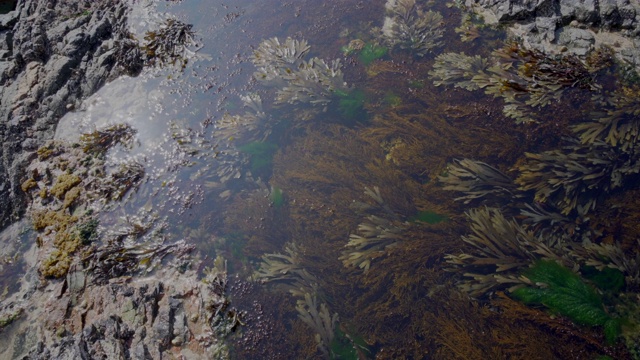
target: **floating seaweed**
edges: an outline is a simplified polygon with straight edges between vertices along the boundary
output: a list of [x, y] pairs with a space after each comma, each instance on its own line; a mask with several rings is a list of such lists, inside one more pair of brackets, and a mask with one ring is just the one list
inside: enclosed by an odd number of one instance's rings
[[82, 134], [80, 137], [80, 144], [85, 153], [103, 156], [107, 150], [116, 145], [119, 144], [129, 148], [133, 145], [133, 138], [137, 131], [127, 124], [117, 124], [106, 128], [97, 130], [90, 133]]
[[385, 16], [382, 32], [382, 36], [391, 48], [396, 47], [410, 50], [421, 57], [432, 51], [433, 49], [442, 45], [441, 39], [444, 31], [443, 26], [443, 18], [440, 13], [432, 11], [424, 11], [420, 5], [416, 4], [416, 0], [388, 0], [385, 5], [387, 11], [390, 16]]
[[261, 42], [250, 58], [257, 69], [253, 76], [259, 81], [265, 82], [280, 81], [295, 71], [304, 64], [304, 58], [311, 49], [306, 40], [295, 40], [289, 37], [281, 44], [279, 38], [275, 37]]
[[291, 243], [285, 246], [285, 250], [286, 254], [266, 254], [262, 256], [262, 261], [259, 268], [254, 274], [254, 278], [265, 283], [271, 282], [275, 282], [286, 290], [294, 294], [303, 293], [314, 293], [318, 283], [317, 278], [306, 270], [302, 265], [298, 245]]
[[346, 250], [340, 258], [345, 266], [350, 267], [357, 266], [365, 272], [369, 270], [372, 260], [383, 255], [386, 249], [396, 246], [398, 242], [402, 240], [401, 234], [406, 228], [401, 225], [396, 225], [391, 221], [371, 214], [362, 224], [358, 225], [358, 234], [350, 234], [349, 241], [345, 246]]
[[552, 57], [536, 50], [525, 49], [517, 41], [493, 52], [491, 61], [485, 60], [478, 56], [469, 56], [462, 53], [447, 53], [439, 55], [430, 74], [436, 86], [452, 85], [469, 90], [483, 89], [486, 94], [503, 98], [505, 102], [504, 114], [515, 119], [517, 123], [539, 121], [530, 108], [542, 108], [559, 101], [567, 88], [581, 88], [589, 90], [596, 90], [600, 87], [595, 83], [593, 74], [587, 66], [575, 56]]
[[306, 103], [324, 107], [330, 102], [336, 91], [347, 92], [349, 89], [343, 78], [340, 60], [338, 59], [327, 62], [322, 59], [315, 57], [307, 61], [303, 60], [310, 48], [305, 40], [297, 41], [288, 37], [282, 45], [277, 37], [263, 41], [254, 52], [251, 60], [258, 69], [254, 75], [257, 80], [278, 88], [275, 103], [280, 104], [289, 104]]
[[115, 239], [99, 247], [92, 249], [89, 255], [84, 257], [83, 260], [86, 269], [91, 272], [95, 282], [99, 284], [106, 284], [110, 279], [128, 275], [132, 275], [138, 271], [142, 270], [149, 272], [159, 266], [163, 258], [170, 254], [177, 256], [182, 256], [192, 251], [196, 247], [193, 245], [188, 245], [184, 240], [169, 244], [147, 243], [129, 244]]

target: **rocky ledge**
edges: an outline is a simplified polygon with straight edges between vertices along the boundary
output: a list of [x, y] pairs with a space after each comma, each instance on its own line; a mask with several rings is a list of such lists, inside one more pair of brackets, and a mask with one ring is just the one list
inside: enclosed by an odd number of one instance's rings
[[35, 155], [35, 151], [47, 140], [53, 137], [58, 120], [84, 98], [94, 93], [108, 80], [125, 73], [134, 74], [142, 69], [142, 60], [128, 51], [131, 40], [127, 30], [127, 2], [118, 0], [90, 1], [60, 0], [19, 0], [16, 10], [0, 16], [0, 230], [19, 218], [26, 208], [27, 201], [20, 187], [25, 175], [25, 168]]
[[619, 58], [635, 68], [640, 68], [640, 10], [640, 3], [636, 0], [466, 0], [465, 6], [472, 11], [481, 15], [487, 23], [497, 23], [506, 25], [513, 35], [523, 40], [525, 46], [550, 54], [566, 52], [582, 56], [594, 48], [603, 45], [611, 46]]

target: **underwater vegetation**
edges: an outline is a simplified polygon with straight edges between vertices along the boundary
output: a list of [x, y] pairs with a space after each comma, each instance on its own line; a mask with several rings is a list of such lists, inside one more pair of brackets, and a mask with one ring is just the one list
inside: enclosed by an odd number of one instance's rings
[[445, 174], [438, 177], [438, 180], [445, 185], [443, 189], [445, 190], [463, 192], [465, 195], [455, 199], [456, 201], [463, 200], [466, 205], [475, 199], [487, 197], [488, 195], [505, 197], [510, 198], [518, 196], [518, 191], [516, 186], [511, 178], [499, 170], [483, 162], [466, 159], [456, 160], [448, 166]]
[[170, 18], [164, 21], [159, 30], [147, 32], [144, 37], [145, 43], [142, 48], [146, 56], [146, 61], [150, 63], [157, 62], [161, 64], [167, 64], [174, 65], [178, 62], [182, 69], [185, 67], [188, 60], [189, 51], [187, 47], [195, 44], [194, 36], [195, 34], [190, 24], [186, 24], [179, 20]]
[[365, 66], [370, 65], [374, 61], [378, 59], [382, 58], [387, 55], [388, 51], [387, 47], [377, 45], [374, 43], [368, 43], [363, 46], [360, 50], [358, 54], [358, 58], [361, 63]]
[[90, 133], [82, 134], [80, 137], [80, 144], [84, 152], [94, 155], [104, 155], [107, 151], [109, 149], [117, 144], [123, 145], [124, 147], [129, 148], [133, 145], [133, 139], [137, 131], [127, 124], [117, 124], [106, 128], [97, 130]]
[[273, 157], [278, 148], [278, 147], [275, 143], [261, 142], [253, 142], [238, 146], [238, 150], [249, 155], [250, 155], [250, 167], [253, 174], [264, 174], [271, 169], [273, 161]]
[[536, 50], [525, 49], [522, 45], [515, 41], [500, 49], [494, 50], [490, 59], [483, 58], [478, 55], [471, 56], [460, 53], [445, 53], [438, 56], [430, 74], [436, 86], [451, 85], [471, 91], [483, 89], [486, 94], [501, 98], [506, 102], [503, 111], [505, 115], [512, 118], [518, 123], [537, 122], [541, 121], [532, 109], [545, 107], [560, 100], [567, 89], [580, 88], [594, 91], [600, 88], [594, 80], [594, 73], [602, 68], [601, 63], [593, 68], [573, 55], [552, 57]]
[[365, 92], [358, 89], [347, 92], [337, 92], [338, 100], [338, 111], [342, 118], [349, 121], [362, 121], [367, 120], [369, 114], [364, 107], [367, 100]]
[[608, 343], [613, 343], [621, 333], [620, 320], [613, 317], [605, 311], [603, 300], [594, 288], [587, 284], [575, 273], [553, 261], [538, 261], [530, 268], [526, 270], [522, 275], [536, 286], [521, 287], [512, 292], [512, 296], [527, 304], [541, 304], [554, 312], [568, 317], [577, 324], [589, 326], [602, 326]]
[[428, 10], [426, 11], [414, 0], [388, 0], [385, 5], [387, 12], [382, 29], [382, 36], [391, 49], [395, 47], [408, 50], [420, 57], [429, 53], [433, 49], [442, 45], [441, 39], [444, 31], [442, 24], [443, 18], [440, 13]]
[[304, 297], [297, 300], [296, 307], [299, 317], [303, 322], [316, 331], [316, 340], [318, 349], [322, 352], [325, 357], [331, 359], [336, 358], [330, 352], [329, 346], [333, 344], [335, 331], [338, 320], [338, 314], [331, 315], [326, 305], [322, 303], [318, 306], [316, 297], [304, 292]]
[[263, 41], [254, 52], [250, 59], [258, 70], [254, 73], [254, 78], [263, 83], [277, 87], [275, 104], [293, 104], [302, 103], [322, 107], [331, 102], [336, 91], [348, 92], [349, 88], [343, 78], [340, 60], [336, 59], [328, 62], [317, 57], [306, 60], [304, 59], [310, 48], [305, 40], [298, 41], [288, 37], [282, 44], [278, 38], [267, 39]]

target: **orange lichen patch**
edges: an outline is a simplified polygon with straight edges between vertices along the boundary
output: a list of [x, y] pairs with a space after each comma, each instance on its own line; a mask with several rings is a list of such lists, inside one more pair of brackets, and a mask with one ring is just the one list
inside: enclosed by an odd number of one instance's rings
[[37, 186], [37, 182], [32, 178], [29, 178], [21, 184], [21, 188], [25, 193], [29, 191], [31, 189]]
[[80, 183], [81, 179], [77, 176], [72, 174], [66, 173], [62, 173], [64, 174], [59, 175], [57, 179], [55, 184], [51, 187], [50, 192], [51, 194], [60, 199], [64, 199], [65, 194], [72, 188]]

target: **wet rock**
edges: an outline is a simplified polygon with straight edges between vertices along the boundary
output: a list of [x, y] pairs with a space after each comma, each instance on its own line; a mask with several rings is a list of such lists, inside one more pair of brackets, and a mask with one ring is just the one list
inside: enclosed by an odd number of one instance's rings
[[592, 32], [581, 29], [569, 27], [565, 27], [560, 32], [558, 39], [558, 43], [566, 46], [569, 52], [579, 56], [584, 56], [592, 49], [595, 42], [595, 38]]
[[68, 111], [67, 104], [74, 104], [98, 90], [105, 82], [123, 72], [122, 67], [116, 67], [113, 54], [117, 39], [126, 38], [128, 2], [111, 0], [91, 2], [26, 0], [19, 2], [17, 10], [0, 16], [0, 134], [0, 196], [0, 230], [23, 214], [26, 203], [26, 199], [19, 186], [24, 180], [23, 176], [25, 163], [23, 152], [33, 152], [47, 140], [53, 137], [57, 121]]

